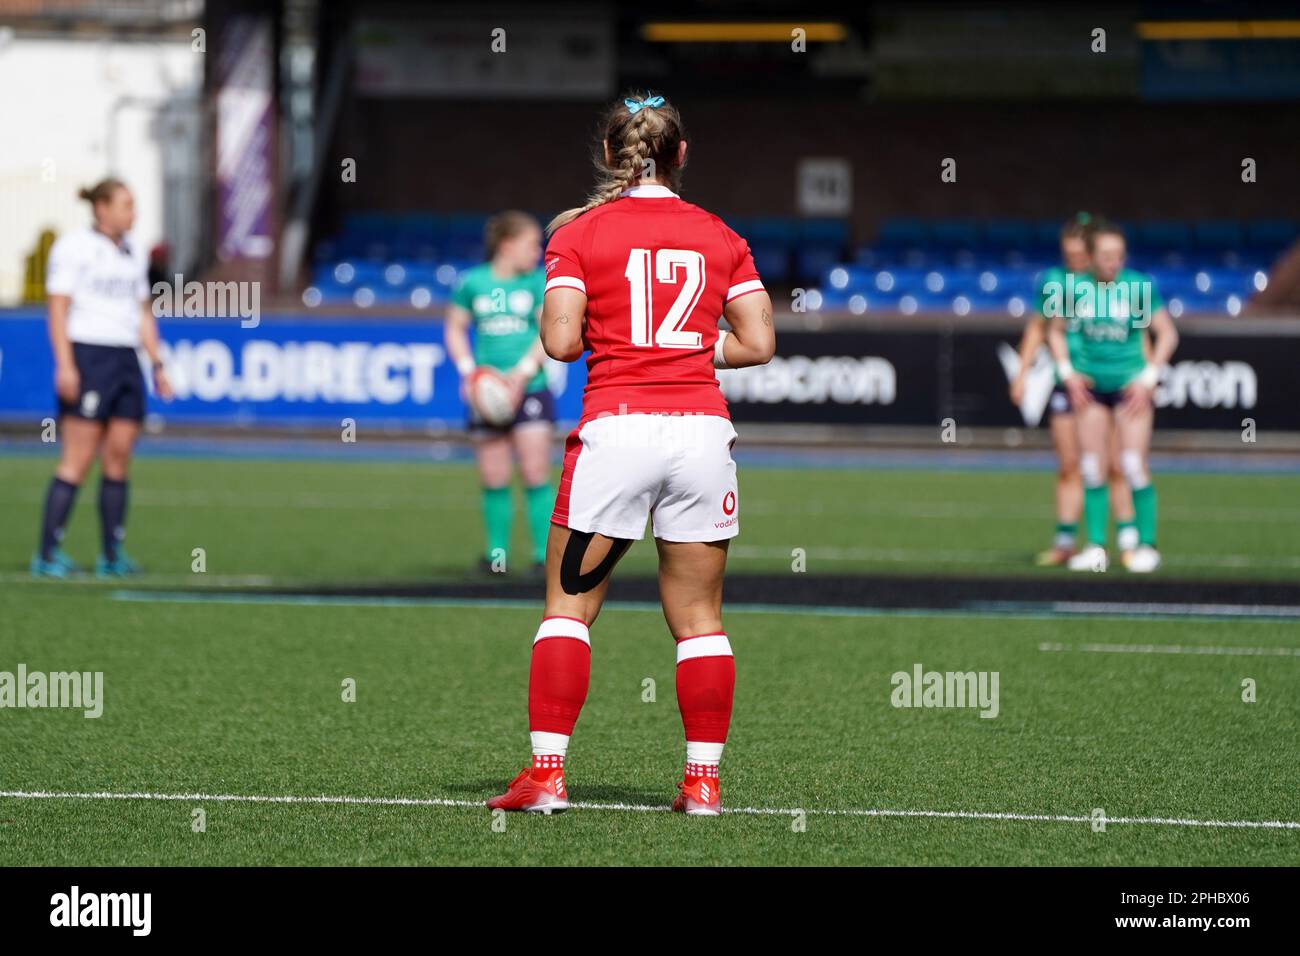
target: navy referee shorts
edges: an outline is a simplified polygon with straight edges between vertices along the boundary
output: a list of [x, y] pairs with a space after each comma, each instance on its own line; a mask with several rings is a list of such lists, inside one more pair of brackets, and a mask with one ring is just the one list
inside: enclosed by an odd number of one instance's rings
[[137, 352], [134, 348], [77, 343], [73, 343], [74, 360], [80, 376], [80, 393], [76, 402], [69, 403], [56, 396], [60, 414], [100, 421], [116, 418], [143, 421], [147, 391]]

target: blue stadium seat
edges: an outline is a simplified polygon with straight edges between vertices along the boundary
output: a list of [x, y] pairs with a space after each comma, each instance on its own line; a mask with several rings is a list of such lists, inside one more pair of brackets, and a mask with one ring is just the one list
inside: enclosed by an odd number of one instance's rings
[[848, 223], [844, 219], [830, 218], [811, 218], [801, 220], [799, 226], [799, 238], [801, 242], [835, 245], [842, 248], [847, 245], [849, 237]]
[[878, 270], [871, 279], [868, 288], [877, 293], [899, 295], [924, 290], [924, 276], [929, 270], [913, 267], [901, 266]]
[[948, 295], [930, 293], [924, 290], [919, 290], [904, 294], [899, 298], [897, 308], [905, 314], [912, 314], [916, 312], [945, 312], [950, 311], [953, 297]]
[[1195, 291], [1195, 270], [1187, 268], [1177, 268], [1157, 267], [1149, 271], [1161, 295], [1166, 298], [1175, 295], [1184, 295]]
[[[991, 271], [977, 266], [958, 266], [939, 270], [945, 278], [944, 290], [954, 295], [963, 294], [974, 294], [981, 292], [980, 278], [982, 274]], [[992, 283], [996, 289], [996, 281]], [[995, 281], [996, 273], [992, 274]]]
[[1037, 255], [1049, 255], [1054, 259], [1059, 258], [1059, 248], [1062, 223], [1055, 221], [1042, 221], [1037, 224], [1035, 230], [1033, 250]]
[[811, 246], [803, 245], [797, 249], [794, 269], [796, 276], [802, 279], [823, 274], [842, 259], [841, 249], [837, 246]]
[[1219, 253], [1240, 248], [1244, 241], [1244, 233], [1240, 223], [1233, 221], [1204, 221], [1194, 224], [1192, 231], [1192, 246], [1197, 250]]
[[839, 289], [823, 285], [817, 287], [816, 291], [819, 295], [815, 297], [813, 301], [816, 306], [815, 311], [821, 311], [828, 310], [833, 311], [846, 310], [850, 299], [855, 293], [846, 288]]
[[972, 251], [980, 247], [981, 231], [977, 222], [966, 220], [940, 220], [935, 223], [932, 230], [932, 238], [935, 246], [951, 253], [958, 250]]
[[1191, 243], [1191, 229], [1186, 223], [1174, 221], [1151, 221], [1137, 224], [1129, 230], [1129, 245], [1133, 248], [1158, 252], [1187, 249]]
[[854, 251], [852, 263], [867, 268], [879, 268], [886, 260], [884, 253], [870, 246], [860, 246]]
[[1004, 255], [1009, 252], [1025, 252], [1034, 246], [1035, 227], [1031, 223], [1020, 220], [995, 220], [985, 223], [983, 241], [984, 247], [997, 254]]
[[841, 261], [848, 241], [848, 223], [841, 219], [808, 219], [799, 221], [798, 227], [799, 233], [795, 248], [795, 275], [803, 281], [822, 274], [833, 265]]
[[786, 282], [790, 275], [790, 255], [789, 248], [785, 243], [766, 241], [752, 241], [750, 245], [756, 268], [761, 276], [767, 281], [779, 283]]
[[463, 273], [477, 264], [477, 260], [471, 259], [449, 259], [438, 264], [434, 271], [435, 283], [449, 290], [455, 287]]
[[1279, 253], [1289, 247], [1300, 235], [1300, 225], [1295, 220], [1260, 220], [1247, 222], [1244, 229], [1244, 247], [1257, 253], [1263, 253], [1271, 260]]
[[800, 237], [800, 225], [798, 220], [785, 217], [760, 217], [750, 220], [748, 238], [751, 245], [759, 243], [774, 245], [781, 245], [788, 249], [794, 248]]
[[351, 290], [337, 283], [330, 277], [312, 282], [312, 286], [316, 288], [320, 294], [321, 300], [319, 304], [324, 305], [345, 304], [350, 301]]
[[923, 220], [897, 218], [882, 221], [876, 242], [877, 247], [889, 250], [922, 249], [932, 245], [931, 226]]
[[360, 285], [375, 284], [382, 279], [383, 266], [379, 263], [369, 260], [354, 261], [345, 259], [322, 267], [322, 271], [327, 272], [333, 282], [344, 288], [353, 288]]
[[856, 264], [845, 264], [834, 266], [823, 271], [820, 280], [820, 287], [825, 291], [845, 292], [854, 289], [870, 288], [876, 271]]

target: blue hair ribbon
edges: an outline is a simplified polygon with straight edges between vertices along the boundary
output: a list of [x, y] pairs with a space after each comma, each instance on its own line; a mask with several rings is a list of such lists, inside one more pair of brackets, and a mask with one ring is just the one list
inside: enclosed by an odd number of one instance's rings
[[631, 98], [625, 98], [624, 104], [630, 114], [634, 115], [644, 107], [657, 108], [664, 105], [665, 101], [664, 97], [660, 95], [656, 95], [642, 100]]

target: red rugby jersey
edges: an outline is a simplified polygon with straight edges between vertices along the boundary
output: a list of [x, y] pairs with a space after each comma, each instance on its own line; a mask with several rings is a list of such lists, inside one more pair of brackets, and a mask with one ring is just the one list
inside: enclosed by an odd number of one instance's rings
[[548, 290], [567, 286], [587, 294], [585, 346], [590, 350], [582, 422], [607, 413], [667, 412], [698, 413], [730, 417], [713, 368], [713, 351], [725, 302], [763, 288], [746, 242], [714, 215], [683, 200], [665, 186], [639, 185], [560, 228], [550, 239], [545, 255]]

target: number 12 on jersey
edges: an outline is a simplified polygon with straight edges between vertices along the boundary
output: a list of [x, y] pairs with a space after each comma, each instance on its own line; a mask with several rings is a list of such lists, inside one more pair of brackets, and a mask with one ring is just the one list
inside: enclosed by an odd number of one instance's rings
[[[702, 333], [683, 331], [702, 293], [704, 286], [704, 256], [696, 250], [660, 249], [654, 254], [653, 278], [659, 283], [672, 284], [682, 281], [681, 290], [651, 338], [651, 326], [653, 319], [653, 288], [651, 280], [651, 250], [634, 248], [630, 252], [625, 273], [630, 289], [631, 343], [636, 346], [692, 349], [702, 347]], [[679, 273], [684, 273], [684, 278], [679, 281]]]

